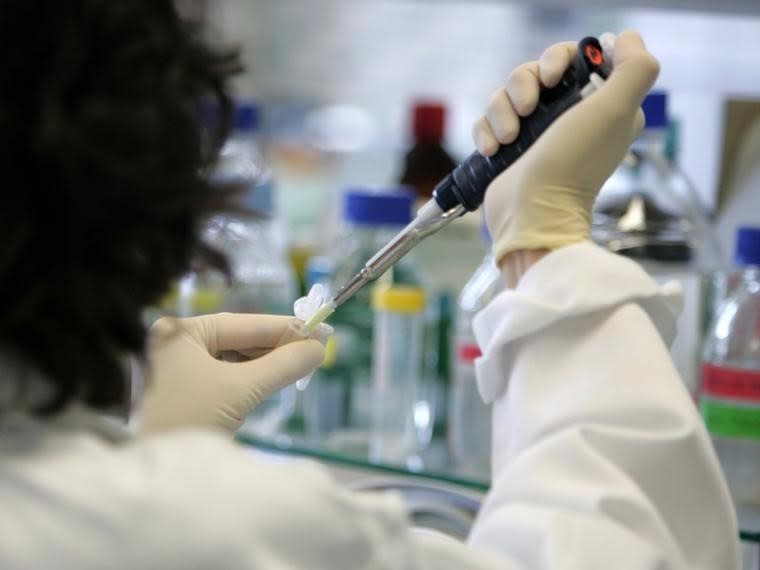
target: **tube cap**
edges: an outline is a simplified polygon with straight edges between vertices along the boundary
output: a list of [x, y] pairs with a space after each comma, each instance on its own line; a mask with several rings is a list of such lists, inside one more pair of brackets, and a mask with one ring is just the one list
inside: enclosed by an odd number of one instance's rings
[[745, 226], [738, 228], [737, 233], [734, 260], [739, 265], [760, 265], [760, 227]]
[[375, 311], [384, 311], [402, 313], [419, 313], [423, 311], [425, 307], [425, 294], [422, 288], [411, 286], [399, 286], [377, 285], [372, 289], [372, 306]]
[[234, 117], [234, 129], [237, 131], [251, 132], [257, 130], [259, 126], [259, 108], [257, 104], [249, 100], [239, 100], [237, 104]]
[[403, 226], [411, 222], [414, 196], [407, 188], [399, 188], [394, 190], [381, 192], [364, 189], [352, 189], [347, 191], [344, 196], [344, 219], [349, 222], [362, 225], [386, 225]]
[[652, 91], [647, 95], [642, 103], [642, 107], [645, 117], [645, 128], [665, 128], [668, 124], [668, 115], [667, 111], [668, 97], [667, 92], [661, 91]]
[[445, 129], [446, 107], [442, 103], [430, 101], [421, 101], [416, 103], [413, 108], [413, 135], [415, 140], [420, 142], [437, 143], [442, 141]]

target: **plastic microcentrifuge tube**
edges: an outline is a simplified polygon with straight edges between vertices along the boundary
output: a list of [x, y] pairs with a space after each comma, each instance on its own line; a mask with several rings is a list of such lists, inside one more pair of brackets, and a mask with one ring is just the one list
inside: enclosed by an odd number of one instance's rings
[[[297, 341], [304, 340], [309, 338], [309, 334], [304, 331], [304, 323], [302, 320], [295, 318], [288, 326], [285, 332], [278, 342], [276, 346], [282, 346]], [[311, 378], [311, 373], [307, 376], [296, 381], [296, 385], [299, 390], [304, 390]]]
[[[324, 344], [332, 333], [332, 328], [327, 325], [320, 326], [325, 319], [334, 311], [334, 304], [325, 302], [325, 290], [322, 284], [314, 284], [306, 297], [299, 298], [294, 304], [295, 319], [289, 325], [285, 332], [275, 346], [281, 346], [293, 342], [313, 338]], [[295, 384], [299, 390], [305, 390], [313, 374], [312, 373], [298, 380]]]

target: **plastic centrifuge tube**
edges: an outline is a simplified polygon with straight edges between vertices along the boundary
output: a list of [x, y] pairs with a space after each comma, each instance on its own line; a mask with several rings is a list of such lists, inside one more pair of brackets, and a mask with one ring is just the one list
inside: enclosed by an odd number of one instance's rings
[[[285, 332], [276, 344], [277, 347], [297, 341], [313, 338], [324, 344], [332, 333], [332, 328], [327, 325], [322, 325], [323, 321], [335, 310], [335, 304], [331, 302], [325, 303], [325, 290], [321, 284], [315, 284], [311, 289], [306, 297], [299, 298], [294, 304], [295, 317], [288, 326]], [[298, 380], [295, 384], [299, 390], [305, 390], [314, 372]]]

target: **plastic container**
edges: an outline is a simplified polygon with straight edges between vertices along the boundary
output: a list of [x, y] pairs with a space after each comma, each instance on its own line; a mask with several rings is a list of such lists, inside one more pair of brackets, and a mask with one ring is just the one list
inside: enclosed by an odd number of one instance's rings
[[714, 321], [705, 344], [700, 403], [702, 414], [724, 471], [739, 514], [741, 528], [760, 532], [760, 227], [745, 227], [738, 230], [734, 261], [740, 266], [740, 280], [722, 305]]
[[667, 93], [653, 91], [642, 104], [646, 119], [646, 128], [632, 146], [628, 156], [603, 187], [594, 209], [592, 234], [595, 241], [613, 251], [636, 259], [659, 283], [676, 280], [682, 285], [684, 293], [684, 307], [677, 324], [677, 334], [671, 349], [674, 362], [689, 391], [696, 397], [699, 383], [699, 366], [702, 341], [708, 318], [709, 308], [708, 296], [712, 274], [716, 270], [720, 254], [704, 210], [692, 186], [675, 161], [677, 142], [672, 136], [676, 131], [668, 131]]
[[[338, 240], [329, 250], [328, 255], [334, 266], [331, 284], [333, 291], [342, 286], [361, 269], [370, 258], [406, 225], [411, 221], [413, 196], [407, 189], [394, 189], [382, 191], [357, 188], [348, 190], [344, 193], [343, 212], [344, 223]], [[330, 320], [338, 340], [353, 347], [349, 363], [351, 379], [347, 396], [349, 407], [347, 424], [356, 429], [367, 430], [370, 424], [371, 404], [370, 397], [372, 350], [373, 314], [370, 299], [372, 287], [364, 287], [336, 311]], [[408, 254], [378, 279], [379, 283], [420, 285], [412, 254]]]
[[450, 395], [448, 441], [450, 455], [458, 470], [478, 475], [488, 475], [490, 468], [491, 442], [491, 406], [484, 403], [478, 391], [474, 362], [481, 354], [472, 329], [472, 322], [476, 314], [490, 302], [504, 287], [501, 275], [489, 250], [459, 296], [455, 321], [455, 334], [453, 340], [453, 375]]
[[424, 391], [421, 363], [423, 316], [426, 301], [424, 292], [420, 287], [385, 285], [374, 286], [372, 293], [372, 305], [375, 315], [373, 343], [372, 390], [372, 419], [369, 455], [372, 461], [393, 463], [411, 466], [419, 462], [418, 454], [421, 449], [420, 430], [427, 430], [432, 426], [428, 408], [420, 396]]

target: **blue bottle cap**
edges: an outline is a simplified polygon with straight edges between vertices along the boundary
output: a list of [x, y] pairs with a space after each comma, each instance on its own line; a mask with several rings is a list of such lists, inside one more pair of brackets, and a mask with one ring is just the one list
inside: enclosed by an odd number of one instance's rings
[[760, 227], [745, 226], [738, 229], [736, 243], [734, 259], [738, 265], [760, 265]]
[[642, 103], [642, 107], [645, 117], [645, 128], [665, 128], [668, 124], [668, 115], [667, 111], [668, 97], [667, 92], [661, 91], [652, 91], [647, 95]]
[[414, 194], [404, 187], [382, 191], [374, 191], [367, 189], [350, 189], [344, 193], [344, 219], [349, 222], [361, 225], [389, 225], [402, 226], [411, 223]]
[[237, 100], [234, 117], [234, 129], [237, 131], [243, 131], [248, 132], [257, 130], [259, 126], [259, 108], [257, 104], [250, 100]]
[[[260, 110], [258, 105], [254, 101], [242, 99], [235, 102], [233, 113], [233, 130], [246, 132], [258, 130], [260, 117]], [[199, 119], [202, 125], [207, 128], [217, 128], [220, 120], [220, 108], [216, 100], [204, 98], [195, 103]]]

